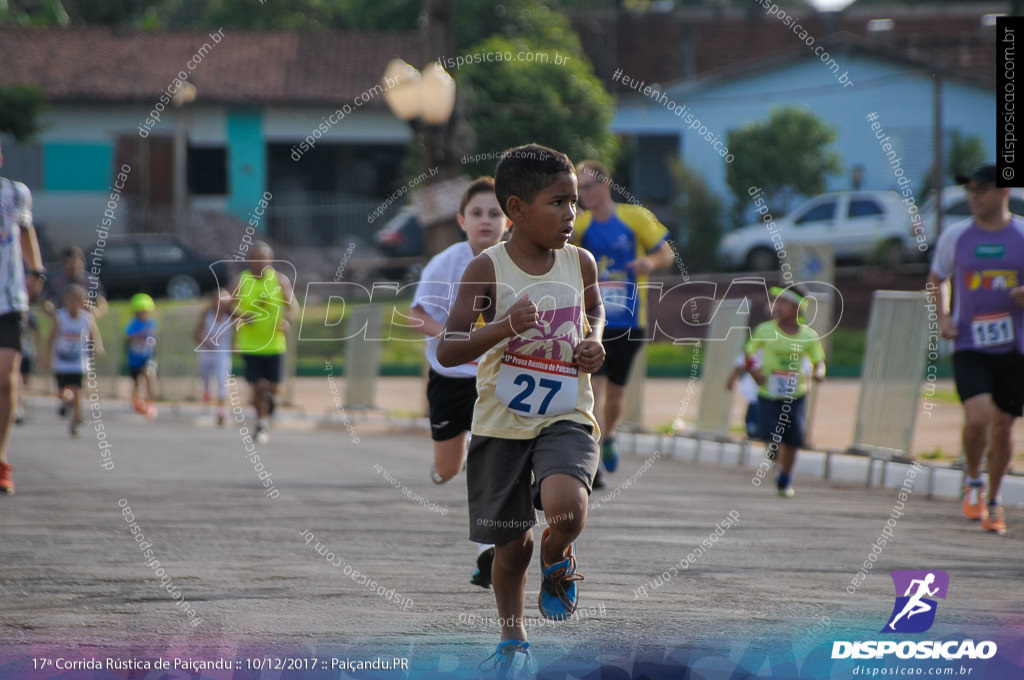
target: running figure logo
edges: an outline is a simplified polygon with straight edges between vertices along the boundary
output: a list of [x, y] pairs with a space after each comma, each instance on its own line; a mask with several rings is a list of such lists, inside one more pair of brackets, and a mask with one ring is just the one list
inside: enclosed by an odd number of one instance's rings
[[949, 575], [943, 570], [900, 570], [889, 573], [895, 585], [896, 597], [893, 612], [888, 622], [881, 632], [886, 633], [920, 633], [926, 631], [933, 625], [938, 603], [933, 598], [946, 598], [949, 582]]

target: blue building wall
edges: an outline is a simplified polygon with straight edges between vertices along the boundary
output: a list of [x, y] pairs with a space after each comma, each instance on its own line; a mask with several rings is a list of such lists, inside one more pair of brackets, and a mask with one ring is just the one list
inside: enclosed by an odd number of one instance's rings
[[[267, 167], [266, 152], [263, 130], [263, 117], [261, 112], [250, 110], [229, 110], [227, 114], [228, 180], [228, 213], [247, 222], [249, 213], [256, 208], [266, 188]], [[261, 221], [260, 229], [265, 228]]]
[[[675, 111], [649, 98], [637, 97], [621, 100], [612, 127], [618, 133], [630, 135], [662, 134], [671, 129], [681, 133], [682, 156], [687, 164], [703, 176], [711, 188], [730, 205], [734, 199], [725, 182], [726, 162], [708, 140], [689, 129], [694, 123], [685, 117], [690, 113], [704, 125], [711, 136], [724, 142], [729, 130], [769, 118], [772, 108], [786, 106], [804, 107], [835, 128], [839, 137], [833, 147], [839, 154], [844, 174], [829, 178], [828, 191], [850, 189], [849, 171], [856, 163], [864, 167], [863, 189], [895, 189], [897, 180], [866, 116], [874, 112], [897, 152], [902, 170], [919, 189], [932, 159], [933, 85], [931, 75], [907, 64], [859, 54], [833, 54], [841, 76], [845, 71], [853, 85], [844, 87], [810, 49], [806, 60], [785, 63], [778, 68], [728, 80], [707, 79], [667, 89], [667, 99], [677, 104]], [[945, 80], [942, 97], [945, 135], [954, 130], [981, 136], [991, 159], [995, 153], [995, 91], [957, 81]]]

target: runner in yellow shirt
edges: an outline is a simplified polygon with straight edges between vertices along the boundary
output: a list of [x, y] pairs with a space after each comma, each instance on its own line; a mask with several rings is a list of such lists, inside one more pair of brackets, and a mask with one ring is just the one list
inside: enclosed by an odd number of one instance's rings
[[268, 417], [273, 413], [276, 397], [282, 377], [287, 343], [286, 335], [295, 306], [292, 284], [288, 277], [272, 267], [273, 251], [267, 243], [260, 241], [255, 243], [250, 255], [250, 269], [242, 272], [234, 289], [236, 293], [235, 314], [240, 320], [236, 333], [236, 345], [245, 362], [246, 378], [252, 387], [253, 400], [257, 421], [255, 439], [262, 444], [269, 440]]

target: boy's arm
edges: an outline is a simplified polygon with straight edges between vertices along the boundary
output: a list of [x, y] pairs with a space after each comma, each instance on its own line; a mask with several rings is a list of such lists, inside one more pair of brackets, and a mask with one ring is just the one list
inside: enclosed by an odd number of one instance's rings
[[[506, 315], [499, 319], [493, 319], [495, 277], [493, 265], [488, 256], [479, 254], [466, 268], [444, 330], [439, 339], [437, 357], [441, 366], [454, 367], [474, 360], [503, 340], [536, 327], [539, 321], [536, 305], [525, 296], [514, 304]], [[473, 331], [472, 326], [480, 313], [484, 314], [486, 325]]]
[[285, 320], [290, 322], [293, 321], [299, 306], [295, 297], [292, 284], [286, 275], [278, 273], [280, 284], [286, 305], [284, 315]]
[[755, 381], [758, 386], [762, 386], [766, 383], [766, 378], [762, 369], [761, 363], [755, 356], [762, 345], [756, 339], [752, 337], [747, 343], [745, 347], [745, 364], [747, 372]]
[[929, 292], [933, 292], [935, 309], [937, 314], [942, 337], [946, 339], [955, 339], [958, 335], [958, 331], [957, 326], [948, 312], [948, 305], [946, 293], [946, 279], [936, 272], [930, 271], [928, 277], [928, 281], [932, 286]]
[[450, 313], [452, 301], [451, 296], [452, 290], [457, 283], [448, 283], [447, 279], [451, 275], [444, 271], [439, 262], [439, 257], [435, 257], [428, 262], [421, 275], [420, 280], [417, 284], [410, 310], [409, 317], [419, 322], [414, 328], [422, 334], [428, 337], [437, 337], [444, 331], [444, 325], [436, 321], [426, 310], [427, 304]]
[[109, 305], [105, 296], [97, 292], [93, 305], [92, 313], [97, 319], [101, 318], [107, 314], [109, 310]]
[[813, 365], [812, 378], [814, 381], [819, 383], [824, 381], [826, 368], [824, 363], [825, 359], [825, 354], [820, 339], [816, 338], [813, 342], [810, 355], [809, 357]]
[[49, 367], [54, 348], [56, 338], [58, 331], [58, 325], [56, 321], [56, 317], [54, 317], [46, 345], [46, 351], [40, 358], [40, 364], [44, 367]]
[[411, 307], [409, 317], [420, 322], [418, 326], [414, 326], [415, 330], [428, 337], [438, 337], [444, 330], [444, 326], [428, 315], [419, 305]]
[[644, 256], [628, 262], [626, 266], [639, 274], [648, 274], [655, 270], [670, 266], [675, 260], [675, 255], [667, 240], [661, 242], [653, 251]]
[[592, 254], [587, 250], [579, 248], [580, 267], [584, 285], [583, 296], [583, 303], [590, 330], [574, 350], [573, 360], [584, 372], [593, 373], [599, 369], [605, 358], [605, 351], [602, 343], [605, 318], [604, 309], [597, 282], [598, 276], [596, 263]]
[[32, 217], [32, 199], [31, 194], [26, 186], [15, 183], [14, 189], [21, 198], [21, 203], [19, 219], [20, 228], [19, 237], [22, 256], [26, 270], [26, 288], [30, 298], [41, 292], [44, 283], [40, 276], [29, 273], [42, 270], [43, 266], [40, 248]]
[[89, 322], [89, 327], [96, 353], [101, 356], [105, 355], [105, 349], [103, 345], [102, 338], [95, 317], [92, 317]]
[[198, 345], [202, 343], [203, 339], [203, 332], [205, 324], [205, 318], [211, 307], [207, 306], [201, 310], [197, 322], [194, 328], [193, 335], [194, 342]]
[[726, 382], [725, 387], [729, 391], [733, 390], [735, 381], [744, 372], [744, 368], [741, 366], [735, 366], [729, 375]]
[[814, 381], [819, 383], [825, 381], [825, 364], [821, 362], [814, 365], [814, 369], [812, 374], [812, 378]]

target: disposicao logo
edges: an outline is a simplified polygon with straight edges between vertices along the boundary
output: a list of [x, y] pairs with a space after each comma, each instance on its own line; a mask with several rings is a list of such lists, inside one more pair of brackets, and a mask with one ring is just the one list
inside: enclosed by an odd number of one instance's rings
[[[897, 634], [924, 633], [934, 624], [938, 604], [934, 598], [945, 599], [949, 585], [949, 575], [943, 570], [899, 570], [889, 573], [894, 583], [896, 596], [892, 613], [880, 633]], [[954, 640], [897, 641], [890, 639], [869, 641], [833, 641], [832, 659], [881, 659], [890, 653], [901, 659], [989, 659], [996, 655], [997, 647], [994, 641]]]
[[934, 623], [938, 603], [933, 598], [945, 599], [948, 591], [949, 577], [944, 570], [900, 570], [889, 573], [895, 585], [896, 599], [892, 614], [880, 633], [921, 633], [927, 631]]

